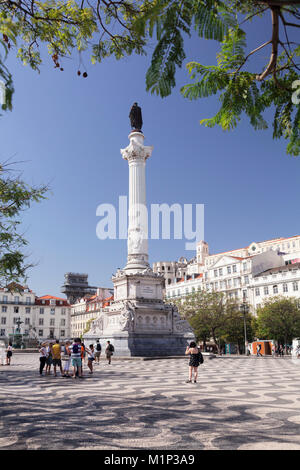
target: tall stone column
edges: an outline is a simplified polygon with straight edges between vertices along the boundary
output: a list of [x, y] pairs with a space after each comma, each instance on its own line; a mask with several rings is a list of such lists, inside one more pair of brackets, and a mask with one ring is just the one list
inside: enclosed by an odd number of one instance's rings
[[99, 318], [92, 322], [90, 331], [84, 335], [85, 341], [93, 341], [98, 337], [102, 342], [109, 340], [114, 344], [116, 355], [123, 356], [145, 356], [178, 355], [184, 354], [187, 344], [194, 339], [194, 335], [188, 323], [180, 318], [177, 308], [171, 304], [165, 304], [163, 300], [163, 293], [164, 279], [163, 275], [153, 272], [148, 261], [148, 216], [146, 206], [146, 181], [145, 177], [146, 161], [152, 154], [153, 147], [144, 145], [144, 136], [141, 131], [142, 123], [141, 111], [135, 102], [130, 112], [131, 128], [133, 129], [129, 135], [129, 145], [121, 151], [123, 158], [128, 161], [129, 169], [129, 209], [127, 264], [124, 269], [118, 269], [112, 279], [114, 286], [114, 300], [109, 307], [102, 309]]
[[125, 149], [121, 149], [121, 153], [123, 158], [128, 161], [129, 167], [129, 206], [128, 213], [129, 217], [128, 230], [128, 245], [127, 264], [124, 269], [127, 274], [135, 274], [149, 268], [148, 255], [148, 216], [146, 202], [146, 182], [145, 173], [146, 161], [151, 155], [153, 148], [152, 146], [144, 146], [144, 134], [140, 131], [132, 131], [129, 135], [130, 144]]

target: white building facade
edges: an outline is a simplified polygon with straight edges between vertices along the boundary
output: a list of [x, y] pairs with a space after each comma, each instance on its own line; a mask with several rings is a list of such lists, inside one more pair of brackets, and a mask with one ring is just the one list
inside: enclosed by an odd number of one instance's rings
[[50, 295], [46, 295], [41, 297], [37, 297], [35, 301], [34, 315], [33, 320], [33, 325], [37, 334], [38, 339], [41, 341], [48, 339], [57, 339], [64, 340], [70, 338], [71, 334], [70, 321], [70, 311], [71, 307], [66, 299], [55, 297]]
[[0, 289], [0, 338], [9, 341], [10, 335], [14, 335], [17, 332], [19, 323], [20, 333], [26, 336], [34, 337], [40, 342], [49, 338], [63, 339], [70, 336], [70, 306], [66, 300], [56, 297], [48, 295], [41, 297], [37, 297], [35, 293], [27, 287], [15, 284], [8, 287]]
[[300, 235], [295, 237], [274, 239], [262, 242], [253, 242], [248, 247], [217, 254], [209, 255], [208, 245], [201, 241], [198, 245], [196, 257], [193, 262], [186, 265], [186, 275], [180, 278], [174, 278], [172, 282], [166, 285], [165, 294], [168, 300], [177, 297], [182, 297], [200, 289], [208, 291], [222, 291], [230, 298], [242, 302], [244, 297], [252, 308], [253, 314], [262, 305], [265, 300], [276, 295], [281, 295], [298, 298], [300, 286]]
[[73, 338], [77, 337], [81, 337], [89, 326], [92, 320], [94, 320], [98, 318], [105, 307], [109, 306], [113, 298], [113, 290], [108, 288], [97, 288], [97, 294], [89, 297], [85, 297], [81, 299], [75, 304], [71, 306], [70, 318], [71, 330], [71, 335]]

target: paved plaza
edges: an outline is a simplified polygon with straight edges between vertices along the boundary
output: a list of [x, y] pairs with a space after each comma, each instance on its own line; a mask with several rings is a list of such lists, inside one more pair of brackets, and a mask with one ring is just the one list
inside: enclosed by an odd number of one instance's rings
[[198, 384], [186, 384], [188, 358], [147, 360], [114, 360], [110, 367], [104, 360], [95, 369], [94, 375], [90, 377], [85, 366], [85, 378], [76, 380], [51, 376], [41, 378], [38, 373], [39, 354], [14, 354], [11, 366], [0, 366], [0, 395], [1, 399], [0, 424], [0, 450], [35, 449], [53, 449], [134, 450], [156, 449], [160, 450], [291, 449], [300, 449], [300, 365], [288, 358], [224, 358], [206, 359], [199, 371]]

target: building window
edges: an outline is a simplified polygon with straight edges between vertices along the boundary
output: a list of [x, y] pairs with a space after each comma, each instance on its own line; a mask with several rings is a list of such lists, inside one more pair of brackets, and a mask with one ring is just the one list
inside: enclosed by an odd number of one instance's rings
[[288, 292], [288, 284], [284, 283], [283, 286], [283, 292]]
[[267, 295], [269, 294], [269, 291], [268, 286], [265, 286], [264, 289], [264, 294]]
[[50, 326], [54, 326], [55, 324], [55, 320], [56, 319], [52, 318], [50, 320]]
[[56, 301], [54, 299], [50, 299], [50, 305], [56, 305]]
[[1, 329], [0, 332], [0, 336], [5, 336], [5, 329]]
[[61, 330], [61, 337], [65, 337], [65, 330]]
[[39, 311], [40, 314], [44, 314], [44, 308], [40, 308]]
[[218, 271], [216, 270], [214, 270], [214, 277], [217, 277], [218, 275]]
[[296, 281], [294, 282], [293, 283], [293, 291], [298, 291], [298, 282]]
[[260, 295], [260, 289], [259, 288], [255, 288], [255, 295], [258, 296]]
[[31, 302], [31, 301], [30, 297], [26, 297], [26, 304], [30, 304]]
[[61, 326], [65, 326], [66, 322], [65, 319], [61, 319]]
[[1, 324], [5, 325], [6, 323], [6, 317], [1, 317]]
[[2, 306], [2, 311], [3, 313], [7, 312], [7, 306]]
[[43, 326], [44, 324], [44, 319], [43, 318], [39, 318], [39, 326]]
[[244, 280], [245, 284], [249, 284], [249, 277], [247, 274], [245, 277], [244, 275]]
[[38, 333], [41, 338], [43, 335], [43, 331], [41, 328]]
[[278, 293], [278, 287], [279, 286], [275, 285], [273, 287], [273, 293], [276, 294]]
[[232, 268], [233, 273], [236, 273], [237, 271], [237, 266], [235, 265], [233, 265]]
[[50, 310], [50, 314], [53, 315], [55, 314], [55, 308], [51, 308]]
[[14, 299], [14, 303], [19, 303], [19, 296], [15, 296]]
[[3, 296], [3, 303], [7, 303], [8, 301], [8, 296], [4, 295], [6, 296]]
[[221, 268], [219, 268], [219, 275], [222, 276], [223, 274], [223, 269]]
[[30, 318], [26, 317], [28, 318], [25, 318], [25, 324], [28, 325], [30, 324]]
[[230, 278], [227, 282], [228, 289], [229, 288], [233, 287], [232, 286], [232, 281]]
[[227, 273], [230, 274], [231, 274], [231, 266], [227, 266]]
[[19, 307], [14, 307], [14, 313], [19, 313]]
[[25, 309], [25, 313], [28, 314], [30, 314], [31, 310], [30, 307], [26, 307]]
[[13, 324], [16, 325], [18, 320], [19, 320], [19, 317], [14, 317], [13, 320]]

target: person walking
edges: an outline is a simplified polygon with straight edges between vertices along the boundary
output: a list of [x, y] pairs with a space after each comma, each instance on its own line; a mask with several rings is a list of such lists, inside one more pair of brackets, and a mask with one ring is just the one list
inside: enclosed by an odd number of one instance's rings
[[46, 361], [46, 370], [45, 374], [48, 375], [50, 375], [51, 371], [52, 359], [52, 346], [49, 342], [48, 345], [46, 347], [47, 354]]
[[72, 378], [76, 379], [76, 369], [78, 372], [78, 377], [82, 378], [82, 369], [81, 348], [81, 342], [80, 338], [75, 338], [74, 342], [73, 343], [70, 347], [71, 354], [71, 358], [73, 369], [73, 373]]
[[284, 349], [282, 344], [280, 344], [278, 350], [280, 358], [281, 357], [285, 356], [284, 355]]
[[262, 355], [260, 351], [261, 351], [261, 344], [259, 343], [257, 343], [257, 354], [256, 354], [258, 358], [259, 356], [262, 357]]
[[275, 345], [273, 342], [271, 348], [272, 357], [274, 358], [275, 357], [276, 349]]
[[88, 367], [90, 370], [89, 374], [93, 374], [93, 361], [95, 361], [95, 355], [94, 346], [92, 343], [90, 346], [89, 344], [89, 348], [90, 349], [86, 348], [88, 360]]
[[111, 363], [111, 358], [113, 354], [114, 350], [114, 346], [109, 342], [111, 341], [107, 341], [107, 344], [105, 352], [106, 353], [106, 357], [108, 361], [109, 366]]
[[12, 350], [13, 350], [12, 346], [12, 342], [9, 342], [8, 346], [6, 350], [6, 365], [10, 365], [11, 364]]
[[60, 368], [61, 376], [63, 376], [63, 372], [61, 360], [61, 347], [59, 343], [59, 340], [56, 340], [55, 344], [52, 347], [53, 364], [54, 370], [54, 374], [55, 378], [57, 376], [56, 372], [56, 368], [57, 366]]
[[95, 364], [99, 364], [100, 361], [101, 351], [102, 350], [101, 345], [99, 339], [98, 339], [95, 344], [94, 347], [95, 360]]
[[42, 343], [40, 349], [39, 348], [40, 358], [39, 356], [40, 362], [40, 366], [39, 371], [41, 377], [43, 374], [43, 370], [45, 366], [47, 357], [46, 343]]
[[198, 373], [198, 369], [199, 365], [203, 363], [203, 356], [201, 352], [197, 347], [195, 342], [191, 342], [189, 346], [187, 346], [185, 353], [186, 355], [190, 355], [189, 368], [189, 379], [185, 382], [188, 383], [192, 383], [193, 373], [194, 371], [194, 383], [197, 383]]

